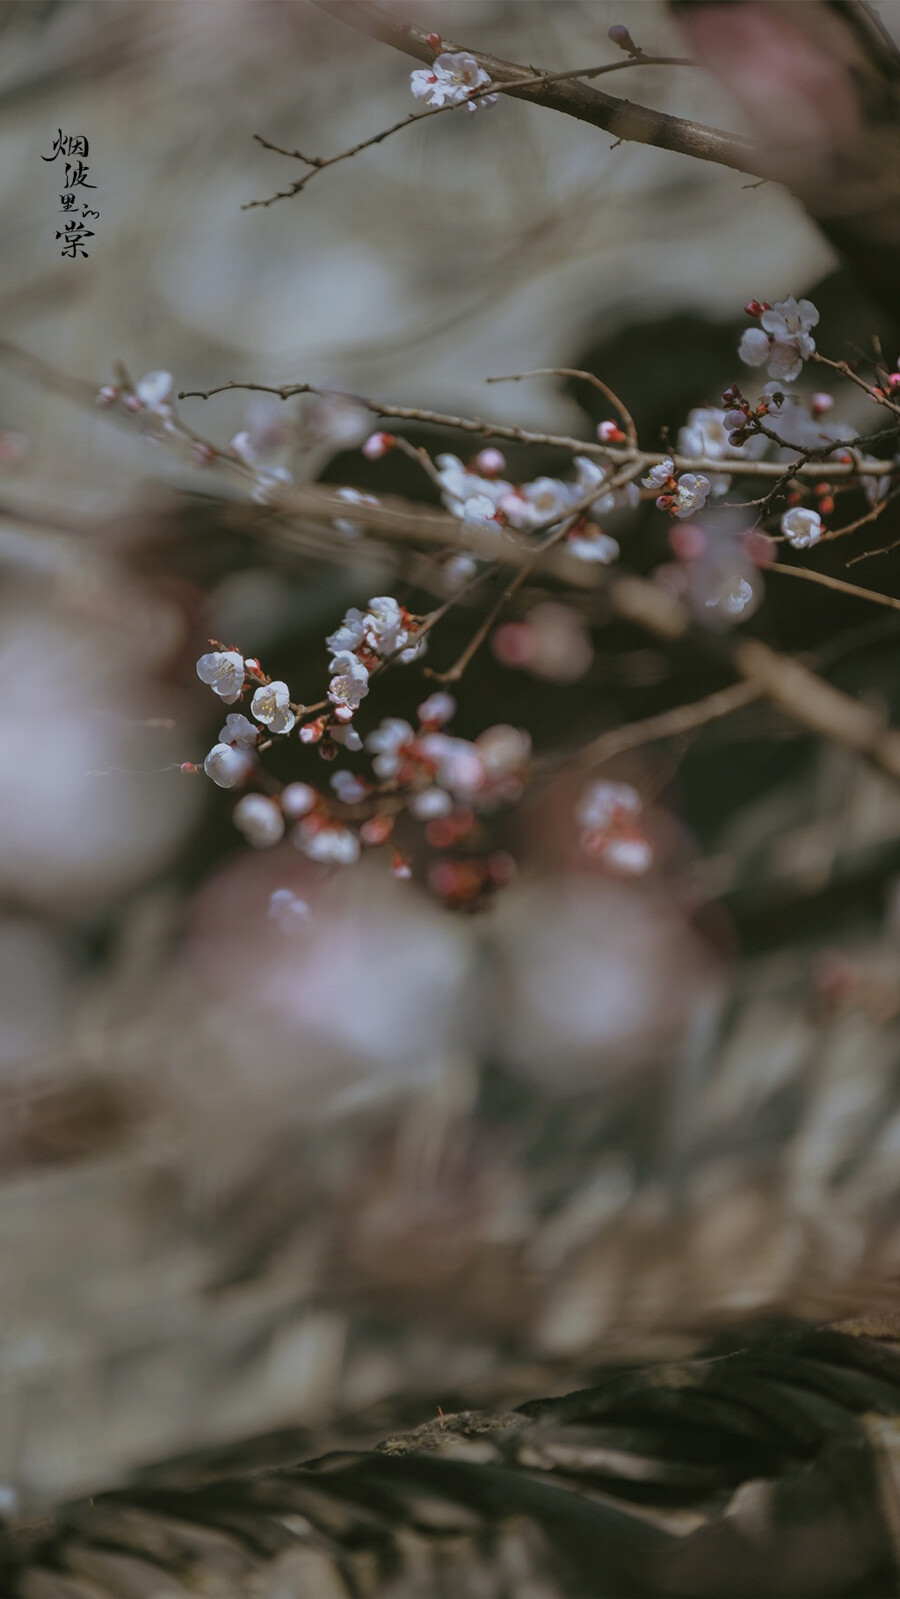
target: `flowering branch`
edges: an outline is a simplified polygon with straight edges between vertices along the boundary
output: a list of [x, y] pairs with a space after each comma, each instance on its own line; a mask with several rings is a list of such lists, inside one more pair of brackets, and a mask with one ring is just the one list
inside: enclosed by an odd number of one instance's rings
[[[611, 134], [614, 139], [642, 143], [720, 164], [754, 177], [770, 176], [761, 166], [749, 140], [611, 96], [578, 79], [557, 78], [543, 73], [536, 83], [530, 69], [483, 52], [468, 51], [489, 78], [493, 88], [584, 121]], [[434, 36], [400, 21], [389, 12], [367, 0], [311, 0], [318, 8], [349, 26], [378, 39], [405, 54], [431, 65], [436, 55]], [[460, 52], [460, 47], [440, 39], [439, 49]]]
[[[302, 192], [317, 174], [382, 143], [389, 137], [431, 117], [456, 109], [458, 102], [450, 101], [409, 115], [386, 128], [331, 157], [325, 158], [305, 155], [297, 149], [289, 150], [255, 134], [254, 139], [266, 150], [303, 162], [310, 170], [286, 189], [275, 193], [265, 199], [247, 202], [240, 209], [266, 208], [281, 199], [289, 199]], [[586, 80], [637, 66], [692, 66], [690, 59], [681, 57], [651, 57], [641, 53], [628, 59], [592, 67], [551, 74], [541, 73], [517, 82], [516, 89], [561, 83], [573, 80]], [[513, 93], [513, 85], [500, 81], [490, 81], [485, 85], [470, 90], [466, 101], [471, 107], [480, 101], [495, 99], [499, 93]]]

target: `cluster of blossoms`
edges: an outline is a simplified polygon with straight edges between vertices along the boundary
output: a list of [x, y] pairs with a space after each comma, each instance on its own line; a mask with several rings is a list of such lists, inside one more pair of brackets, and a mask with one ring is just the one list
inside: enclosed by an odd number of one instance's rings
[[467, 51], [441, 53], [436, 56], [430, 68], [418, 69], [411, 72], [410, 87], [414, 97], [434, 109], [464, 104], [471, 113], [481, 106], [496, 104], [498, 94], [483, 94], [473, 100], [471, 96], [491, 83], [490, 76]]
[[589, 515], [606, 516], [617, 510], [633, 508], [640, 503], [640, 492], [633, 483], [611, 490], [607, 486], [611, 471], [583, 454], [574, 458], [575, 481], [544, 476], [517, 486], [502, 476], [507, 462], [498, 449], [483, 449], [467, 467], [459, 457], [447, 453], [437, 457], [438, 478], [446, 508], [463, 522], [479, 525], [500, 524], [521, 532], [548, 530], [567, 517], [575, 518], [567, 540], [568, 551], [579, 559], [609, 564], [620, 555], [617, 542], [588, 520]]
[[365, 612], [354, 607], [348, 610], [340, 626], [325, 640], [332, 656], [329, 667], [332, 674], [327, 696], [335, 708], [334, 715], [338, 722], [348, 723], [368, 692], [368, 679], [373, 667], [388, 658], [395, 658], [406, 665], [423, 654], [428, 644], [425, 638], [413, 639], [414, 618], [389, 595], [370, 599]]
[[[239, 798], [231, 816], [250, 846], [269, 849], [286, 838], [309, 859], [330, 866], [354, 864], [363, 847], [388, 844], [402, 813], [424, 826], [425, 841], [435, 851], [478, 842], [479, 817], [516, 802], [523, 792], [531, 750], [529, 735], [507, 725], [492, 726], [472, 741], [449, 734], [445, 727], [457, 711], [450, 694], [438, 691], [419, 706], [417, 727], [400, 718], [387, 718], [364, 739], [371, 758], [372, 779], [342, 769], [332, 774], [329, 794], [303, 782], [291, 782], [276, 795], [248, 791]], [[296, 719], [285, 684], [265, 680], [257, 661], [245, 661], [237, 650], [219, 647], [197, 661], [198, 674], [226, 704], [233, 704], [251, 683], [256, 683], [250, 705], [255, 723], [237, 711], [228, 715], [217, 742], [204, 761], [204, 771], [222, 788], [241, 788], [256, 776], [258, 742], [262, 733], [291, 733]], [[335, 657], [401, 650], [408, 635], [401, 607], [383, 598], [349, 614], [331, 641], [356, 642], [354, 650], [335, 650]], [[434, 890], [454, 904], [468, 903], [511, 876], [515, 868], [508, 855], [494, 853], [462, 863], [443, 861], [434, 866]], [[363, 749], [363, 742], [356, 730], [335, 720], [327, 728], [328, 755]], [[286, 889], [269, 912], [287, 931], [303, 923], [305, 911], [289, 902]], [[412, 874], [407, 859], [394, 850], [394, 872], [403, 878]], [[325, 755], [325, 732], [316, 734]]]
[[711, 481], [703, 475], [688, 472], [677, 475], [672, 457], [666, 457], [663, 461], [654, 466], [642, 481], [645, 487], [660, 490], [656, 503], [659, 509], [669, 511], [677, 519], [687, 519], [703, 509], [711, 492]]
[[630, 784], [599, 781], [592, 784], [582, 793], [577, 806], [576, 815], [581, 830], [579, 839], [582, 849], [615, 874], [629, 877], [646, 874], [653, 862], [653, 846], [642, 825], [643, 803], [641, 796]]
[[794, 381], [800, 374], [804, 364], [815, 352], [815, 343], [810, 330], [819, 323], [819, 312], [812, 302], [788, 296], [784, 301], [771, 304], [751, 300], [746, 308], [748, 314], [758, 319], [759, 326], [746, 330], [739, 345], [739, 357], [748, 365], [755, 368], [765, 364], [771, 378], [784, 382]]

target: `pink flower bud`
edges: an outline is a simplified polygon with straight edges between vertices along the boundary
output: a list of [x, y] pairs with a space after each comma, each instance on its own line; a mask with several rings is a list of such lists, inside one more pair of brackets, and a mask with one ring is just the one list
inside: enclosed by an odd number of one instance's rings
[[381, 458], [389, 452], [394, 447], [396, 440], [394, 436], [383, 431], [379, 431], [370, 435], [362, 445], [362, 453], [368, 460], [376, 460]]
[[618, 444], [625, 441], [625, 434], [613, 420], [605, 420], [597, 426], [597, 434], [599, 442], [606, 443]]
[[[833, 395], [823, 391], [815, 393], [812, 397], [811, 404], [813, 415], [817, 417], [831, 410], [835, 403]], [[900, 383], [900, 374], [894, 374], [890, 380], [893, 384], [894, 378]]]
[[185, 775], [198, 775], [201, 769], [198, 765], [192, 762], [187, 761], [182, 763], [179, 768], [180, 772]]
[[476, 472], [488, 478], [497, 477], [506, 470], [506, 459], [500, 450], [492, 447], [487, 447], [479, 452], [472, 461], [472, 466]]
[[441, 36], [435, 32], [430, 32], [427, 36], [426, 41], [429, 45], [436, 53], [441, 53], [443, 46]]
[[111, 406], [119, 396], [120, 390], [118, 386], [109, 385], [105, 385], [99, 389], [95, 398], [95, 402], [97, 405], [105, 408]]
[[745, 311], [747, 315], [754, 317], [760, 317], [767, 308], [766, 303], [752, 299], [745, 305]]
[[124, 404], [125, 409], [132, 413], [139, 413], [145, 408], [143, 403], [139, 397], [135, 394], [131, 394], [126, 397]]

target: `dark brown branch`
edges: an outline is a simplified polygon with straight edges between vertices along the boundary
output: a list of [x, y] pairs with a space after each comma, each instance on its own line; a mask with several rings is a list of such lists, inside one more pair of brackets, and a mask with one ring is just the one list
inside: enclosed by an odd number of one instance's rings
[[[469, 51], [497, 85], [505, 85], [508, 94], [557, 111], [606, 131], [615, 139], [642, 143], [712, 162], [755, 177], [768, 177], [750, 141], [691, 120], [679, 118], [607, 94], [580, 80], [562, 80], [548, 73], [538, 84], [533, 83], [534, 72], [521, 65], [474, 50]], [[311, 0], [312, 4], [343, 23], [373, 37], [430, 66], [435, 53], [424, 30], [406, 24], [370, 0]], [[441, 47], [451, 51], [462, 48], [444, 39]]]

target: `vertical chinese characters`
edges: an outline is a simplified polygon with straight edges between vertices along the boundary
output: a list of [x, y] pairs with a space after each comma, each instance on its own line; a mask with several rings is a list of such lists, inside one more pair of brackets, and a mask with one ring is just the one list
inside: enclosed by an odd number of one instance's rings
[[89, 140], [82, 134], [66, 134], [59, 128], [50, 154], [41, 156], [44, 162], [54, 162], [62, 156], [64, 164], [64, 181], [62, 191], [59, 196], [60, 210], [67, 218], [62, 228], [56, 232], [56, 239], [62, 241], [61, 256], [67, 258], [88, 257], [85, 241], [95, 236], [94, 231], [87, 226], [88, 221], [99, 219], [100, 213], [87, 203], [90, 196], [80, 191], [95, 190], [97, 185], [88, 181], [89, 166], [86, 159], [89, 153]]

